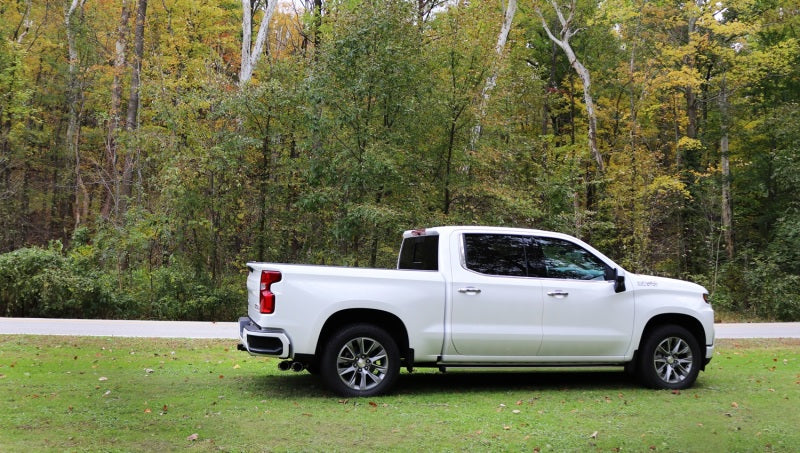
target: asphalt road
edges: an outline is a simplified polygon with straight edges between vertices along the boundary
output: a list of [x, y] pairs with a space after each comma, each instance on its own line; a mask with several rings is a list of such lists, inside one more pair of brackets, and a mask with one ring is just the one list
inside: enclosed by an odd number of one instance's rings
[[[149, 337], [170, 338], [197, 338], [238, 339], [238, 323], [234, 322], [143, 321], [119, 320], [50, 319], [36, 318], [0, 318], [0, 334], [68, 335], [83, 336]], [[749, 324], [715, 324], [716, 337], [721, 339], [768, 338], [800, 338], [800, 323], [753, 323]]]

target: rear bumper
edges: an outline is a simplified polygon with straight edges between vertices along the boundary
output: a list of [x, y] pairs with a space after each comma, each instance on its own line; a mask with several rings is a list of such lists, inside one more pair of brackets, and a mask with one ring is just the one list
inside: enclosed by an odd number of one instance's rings
[[280, 329], [263, 328], [255, 323], [248, 317], [241, 317], [239, 320], [239, 327], [241, 343], [237, 348], [246, 351], [253, 355], [274, 357], [279, 358], [289, 358], [292, 352], [291, 343], [288, 337], [284, 331]]

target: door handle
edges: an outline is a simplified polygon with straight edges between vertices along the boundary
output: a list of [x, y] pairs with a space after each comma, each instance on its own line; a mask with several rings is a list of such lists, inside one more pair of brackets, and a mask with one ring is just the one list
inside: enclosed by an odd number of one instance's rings
[[479, 288], [471, 287], [465, 287], [458, 289], [458, 292], [465, 294], [467, 294], [476, 295], [481, 293], [481, 291]]
[[559, 298], [563, 298], [568, 297], [569, 293], [563, 290], [555, 290], [553, 291], [547, 292], [547, 295], [552, 297]]

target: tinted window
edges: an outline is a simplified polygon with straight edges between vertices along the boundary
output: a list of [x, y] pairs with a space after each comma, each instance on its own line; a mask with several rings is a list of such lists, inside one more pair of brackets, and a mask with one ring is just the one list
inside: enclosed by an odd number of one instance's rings
[[398, 263], [398, 269], [431, 270], [438, 270], [438, 245], [439, 235], [429, 235], [427, 236], [410, 237], [404, 239], [401, 247], [401, 251]]
[[540, 246], [546, 271], [546, 277], [551, 278], [587, 280], [606, 280], [612, 272], [611, 268], [590, 252], [579, 246], [566, 240], [550, 238], [536, 238]]
[[527, 249], [533, 242], [529, 237], [512, 235], [476, 234], [464, 234], [466, 268], [484, 274], [514, 276], [528, 276]]

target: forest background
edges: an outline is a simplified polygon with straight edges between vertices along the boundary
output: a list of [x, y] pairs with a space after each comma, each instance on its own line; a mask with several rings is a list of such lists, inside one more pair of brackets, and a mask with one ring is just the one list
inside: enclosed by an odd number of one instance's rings
[[339, 265], [393, 267], [402, 230], [442, 224], [486, 224], [553, 229], [590, 241], [629, 270], [694, 280], [710, 289], [715, 307], [724, 312], [769, 319], [800, 320], [800, 5], [794, 0], [619, 0], [556, 2], [545, 0], [300, 0], [272, 3], [261, 0], [1, 0], [0, 17], [0, 316], [87, 317], [232, 320], [244, 313], [246, 260]]

